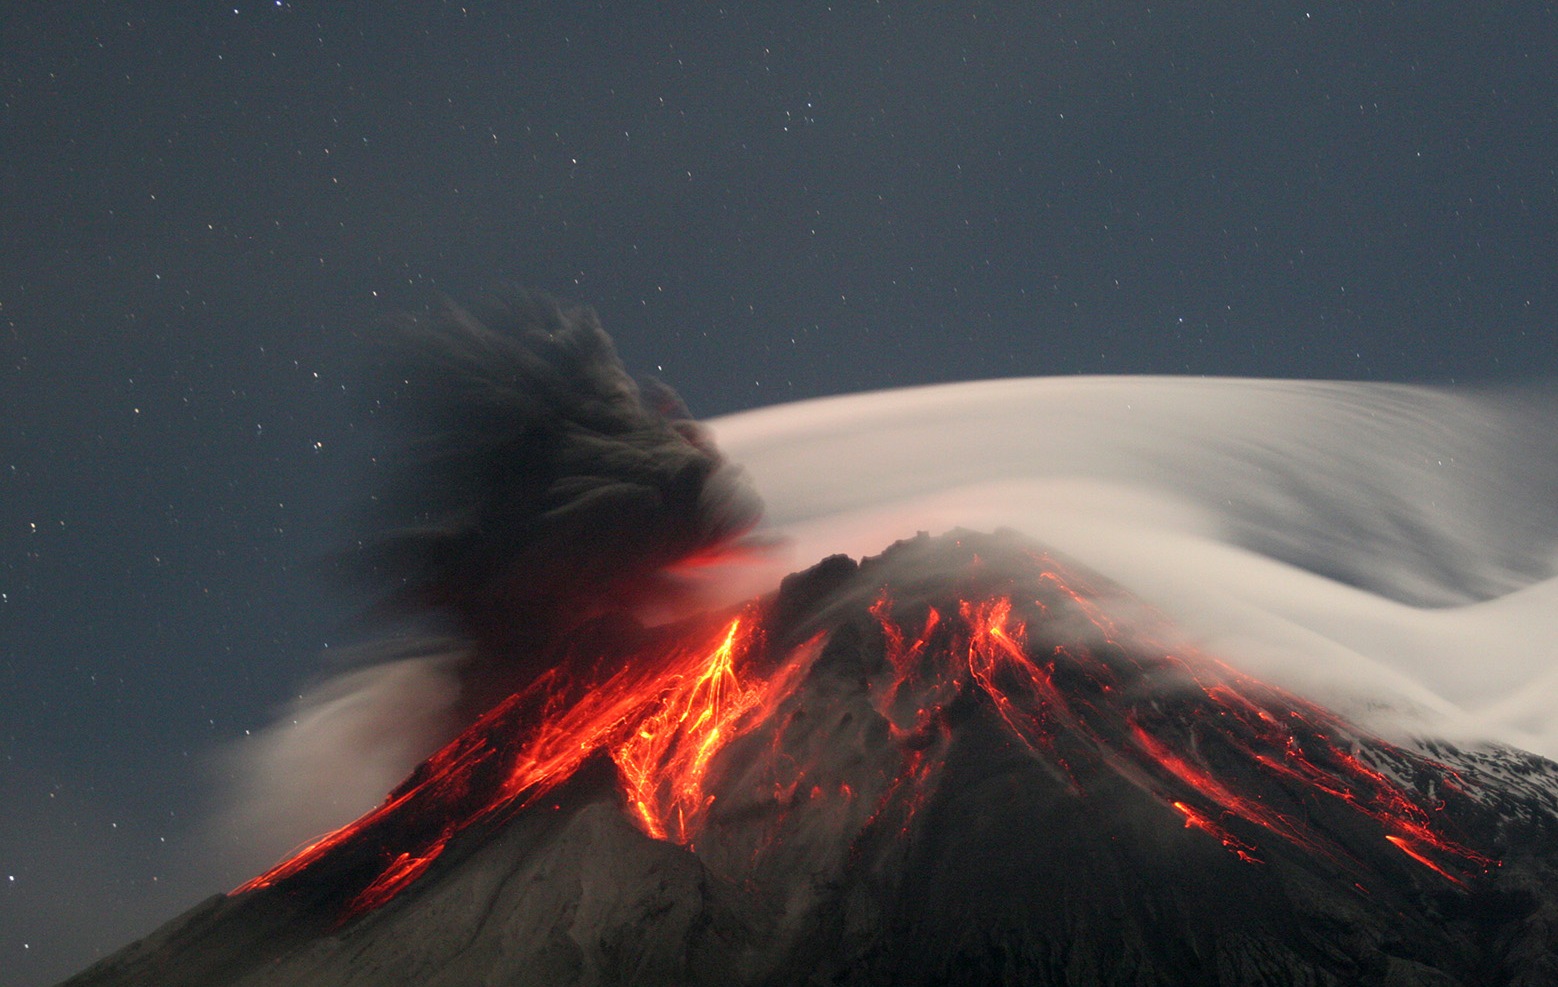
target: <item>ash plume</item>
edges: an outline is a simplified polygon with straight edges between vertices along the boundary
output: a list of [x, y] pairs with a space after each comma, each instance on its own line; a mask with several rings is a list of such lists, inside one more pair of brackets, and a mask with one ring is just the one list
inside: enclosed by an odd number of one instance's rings
[[667, 385], [631, 378], [593, 310], [543, 295], [509, 291], [470, 309], [453, 304], [393, 320], [384, 335], [381, 395], [393, 441], [388, 480], [361, 515], [358, 545], [344, 566], [377, 596], [368, 623], [391, 634], [348, 651], [344, 670], [304, 691], [268, 730], [245, 744], [221, 769], [237, 782], [220, 825], [224, 842], [245, 847], [248, 867], [369, 808], [418, 761], [485, 710], [545, 670], [543, 657], [560, 637], [601, 615], [674, 612], [692, 590], [673, 568], [743, 549], [761, 513], [761, 502]]
[[493, 298], [476, 312], [450, 304], [427, 315], [402, 317], [390, 337], [391, 400], [406, 446], [358, 561], [362, 573], [386, 591], [379, 610], [391, 616], [431, 615], [471, 645], [474, 665], [531, 675], [529, 664], [555, 637], [604, 612], [628, 610], [676, 589], [666, 569], [687, 558], [719, 553], [752, 527], [760, 515], [759, 501], [670, 389], [656, 381], [642, 387], [628, 375], [593, 310], [539, 295], [513, 293]]

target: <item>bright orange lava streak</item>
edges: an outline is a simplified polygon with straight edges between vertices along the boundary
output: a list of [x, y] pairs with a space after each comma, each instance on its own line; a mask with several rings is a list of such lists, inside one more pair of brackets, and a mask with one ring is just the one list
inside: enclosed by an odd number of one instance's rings
[[765, 682], [744, 685], [736, 675], [732, 653], [741, 621], [732, 622], [722, 643], [710, 653], [701, 667], [689, 670], [687, 680], [673, 682], [667, 689], [664, 702], [611, 750], [632, 809], [648, 835], [684, 844], [690, 842], [699, 820], [715, 799], [703, 787], [710, 759], [728, 739], [738, 720], [762, 700]]
[[[536, 801], [571, 776], [593, 752], [606, 749], [617, 764], [635, 816], [649, 835], [686, 842], [714, 797], [702, 790], [711, 757], [741, 729], [741, 717], [794, 678], [799, 666], [793, 661], [770, 681], [753, 675], [744, 683], [737, 670], [744, 621], [739, 617], [725, 626], [712, 648], [677, 650], [661, 659], [630, 665], [582, 692], [571, 705], [554, 710], [556, 698], [547, 693], [559, 683], [545, 679], [505, 701], [425, 762], [409, 785], [363, 817], [311, 843], [274, 868], [239, 887], [234, 893], [265, 887], [302, 872], [340, 846], [406, 812], [419, 810], [443, 818], [442, 824], [417, 847], [397, 852], [347, 907], [353, 914], [382, 904], [427, 870], [456, 835], [477, 823]], [[527, 740], [513, 746], [510, 724], [526, 704], [540, 704], [544, 715]], [[491, 791], [474, 792], [477, 772], [498, 759], [511, 763]], [[460, 815], [453, 806], [475, 797], [479, 800]]]

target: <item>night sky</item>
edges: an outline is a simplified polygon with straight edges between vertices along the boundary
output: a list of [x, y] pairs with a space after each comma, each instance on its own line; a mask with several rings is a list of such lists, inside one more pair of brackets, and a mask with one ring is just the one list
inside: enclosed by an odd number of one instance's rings
[[1558, 360], [1558, 4], [1525, 0], [1499, 4], [1355, 2], [820, 4], [350, 4], [346, 3], [6, 3], [0, 20], [0, 983], [48, 983], [237, 879], [195, 836], [210, 802], [215, 751], [257, 730], [346, 643], [361, 603], [334, 578], [327, 557], [348, 539], [347, 513], [369, 490], [384, 439], [364, 388], [370, 338], [386, 315], [514, 281], [595, 305], [630, 369], [669, 381], [700, 417], [821, 395], [944, 381], [1025, 375], [1195, 374], [1486, 384], [1553, 379]]

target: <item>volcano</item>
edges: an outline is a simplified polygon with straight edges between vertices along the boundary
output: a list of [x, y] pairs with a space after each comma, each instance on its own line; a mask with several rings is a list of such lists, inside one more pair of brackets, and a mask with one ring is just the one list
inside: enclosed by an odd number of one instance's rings
[[[422, 657], [376, 667], [457, 695], [444, 742], [375, 808], [68, 981], [76, 987], [119, 985], [921, 985], [1558, 984], [1558, 765], [1512, 748], [1391, 739], [1187, 644], [1188, 634], [1118, 584], [1013, 530], [919, 534], [862, 559], [834, 554], [732, 607], [690, 591], [687, 571], [763, 552], [757, 491], [667, 388], [633, 381], [591, 310], [513, 293], [474, 313], [453, 306], [399, 324], [382, 406], [406, 413], [405, 466], [378, 497], [351, 560], [380, 592], [378, 614], [443, 636]], [[875, 460], [937, 433], [867, 401], [808, 409], [800, 436], [758, 416], [736, 431], [777, 470], [764, 485], [791, 523], [857, 507], [862, 496], [935, 513], [920, 478], [1006, 479], [1024, 499], [1054, 508], [1065, 497], [1034, 496], [1030, 464], [1118, 479], [1119, 467], [987, 424], [1030, 419], [1022, 393], [979, 389], [923, 395], [916, 412], [965, 422], [913, 469], [849, 474], [848, 458]], [[1433, 603], [1437, 576], [1495, 596], [1532, 577], [1518, 565], [1461, 568], [1455, 544], [1433, 539], [1439, 488], [1422, 511], [1391, 482], [1359, 510], [1342, 510], [1287, 449], [1266, 467], [1272, 432], [1262, 424], [1248, 443], [1199, 442], [1279, 481], [1274, 499], [1214, 490], [1218, 503], [1244, 503], [1244, 538], [1297, 565], [1321, 552], [1342, 580], [1393, 567], [1344, 565], [1336, 540], [1296, 536], [1312, 516], [1412, 575], [1421, 606]], [[1413, 399], [1392, 393], [1352, 408], [1322, 388], [1299, 409], [1337, 412], [1371, 479], [1410, 428], [1368, 438], [1368, 422], [1412, 422]], [[383, 750], [432, 717], [362, 691], [346, 707], [378, 711], [324, 736]], [[1230, 474], [1179, 440], [1158, 460], [1157, 441], [1110, 445], [1194, 500], [1201, 473]], [[1170, 425], [1158, 438], [1207, 433], [1201, 402], [1162, 384], [1132, 391]], [[992, 437], [1016, 469], [964, 470], [955, 453]], [[1053, 427], [1081, 394], [1042, 413], [1042, 437], [1084, 445], [1086, 429]], [[1263, 392], [1268, 422], [1294, 418], [1290, 387]], [[323, 776], [345, 785], [350, 749]], [[1191, 581], [1197, 560], [1175, 557]], [[849, 454], [827, 442], [852, 434]]]
[[649, 627], [615, 613], [593, 617], [549, 643], [544, 672], [497, 704], [425, 762], [376, 809], [67, 982], [74, 987], [119, 985], [790, 984], [1521, 984], [1558, 984], [1558, 764], [1505, 747], [1465, 750], [1434, 741], [1388, 742], [1320, 707], [1177, 643], [1171, 624], [1109, 581], [1012, 533], [957, 532], [906, 539], [863, 561], [836, 555], [785, 579], [777, 591], [726, 611]]

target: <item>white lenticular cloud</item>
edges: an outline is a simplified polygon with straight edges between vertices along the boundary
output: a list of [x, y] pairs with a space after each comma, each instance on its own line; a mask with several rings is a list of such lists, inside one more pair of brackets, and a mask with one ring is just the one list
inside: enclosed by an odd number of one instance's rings
[[1381, 731], [1509, 742], [1551, 757], [1558, 753], [1558, 443], [1551, 434], [1552, 392], [1491, 394], [1385, 384], [1137, 377], [999, 380], [822, 399], [733, 415], [709, 423], [722, 452], [745, 468], [766, 503], [767, 523], [786, 547], [766, 562], [732, 575], [731, 594], [764, 591], [778, 575], [833, 553], [872, 554], [918, 530], [1013, 528], [1101, 571], [1174, 618], [1198, 648], [1358, 717]]

